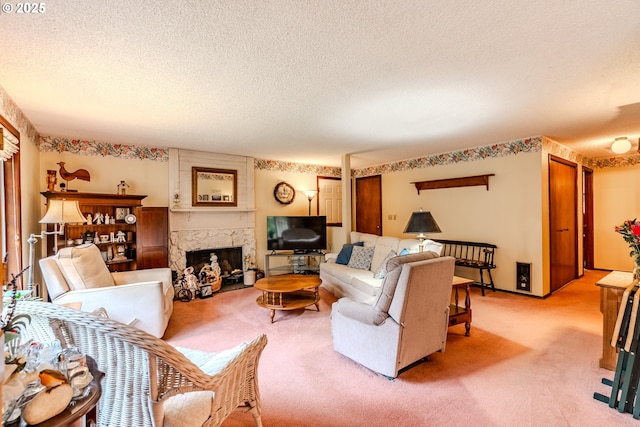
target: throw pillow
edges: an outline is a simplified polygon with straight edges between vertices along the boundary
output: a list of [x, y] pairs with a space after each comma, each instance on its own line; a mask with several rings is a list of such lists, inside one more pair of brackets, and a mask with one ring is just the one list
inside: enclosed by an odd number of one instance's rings
[[60, 249], [55, 256], [55, 260], [63, 276], [72, 290], [88, 289], [104, 287], [115, 286], [113, 278], [103, 260], [98, 247], [93, 244], [86, 244], [74, 247], [67, 247]]
[[375, 272], [374, 277], [374, 278], [379, 279], [384, 279], [387, 273], [387, 262], [392, 258], [398, 255], [396, 253], [394, 250], [390, 250], [386, 257], [385, 257], [377, 271]]
[[365, 242], [358, 242], [351, 244], [344, 244], [336, 260], [336, 264], [348, 265], [349, 261], [351, 257], [354, 246], [363, 246]]
[[404, 248], [404, 250], [403, 248], [399, 255], [406, 255], [410, 253], [408, 249]]
[[371, 262], [374, 253], [375, 247], [368, 247], [354, 246], [352, 252], [351, 257], [348, 263], [348, 267], [353, 268], [365, 270], [369, 270], [371, 266]]

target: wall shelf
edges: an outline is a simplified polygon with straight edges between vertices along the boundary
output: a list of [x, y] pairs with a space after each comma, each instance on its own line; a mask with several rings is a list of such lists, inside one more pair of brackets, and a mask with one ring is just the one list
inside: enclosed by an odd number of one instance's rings
[[475, 186], [485, 186], [487, 191], [489, 190], [489, 176], [495, 176], [495, 174], [487, 174], [481, 175], [446, 179], [432, 180], [428, 181], [412, 182], [415, 186], [419, 195], [421, 190], [462, 187]]
[[170, 208], [170, 211], [176, 213], [185, 213], [208, 212], [218, 212], [218, 213], [222, 212], [226, 213], [233, 212], [254, 212], [257, 210], [254, 208], [223, 208], [213, 207], [211, 208]]

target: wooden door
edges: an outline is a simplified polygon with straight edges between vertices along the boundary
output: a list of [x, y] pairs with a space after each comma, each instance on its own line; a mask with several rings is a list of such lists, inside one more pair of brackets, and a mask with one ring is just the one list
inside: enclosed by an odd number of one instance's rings
[[143, 207], [137, 209], [136, 253], [137, 269], [168, 267], [168, 208], [164, 207]]
[[378, 235], [382, 236], [382, 211], [381, 188], [381, 175], [375, 176], [356, 178], [356, 231]]
[[585, 269], [594, 269], [594, 244], [593, 197], [593, 170], [583, 167], [583, 242], [583, 265]]
[[549, 181], [550, 243], [550, 291], [554, 292], [577, 277], [578, 268], [577, 257], [578, 232], [577, 227], [577, 165], [550, 155], [549, 162]]

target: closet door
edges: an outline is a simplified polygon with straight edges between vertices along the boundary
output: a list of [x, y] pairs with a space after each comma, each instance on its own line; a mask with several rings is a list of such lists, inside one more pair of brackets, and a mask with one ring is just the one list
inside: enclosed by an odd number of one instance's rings
[[356, 179], [356, 231], [382, 236], [382, 211], [381, 188], [381, 175], [366, 177]]
[[578, 271], [577, 253], [578, 243], [577, 210], [577, 165], [559, 158], [549, 156], [549, 183], [550, 243], [550, 291], [554, 292], [577, 277]]
[[168, 207], [142, 207], [137, 209], [137, 224], [136, 247], [137, 252], [136, 257], [138, 269], [143, 269], [164, 267], [168, 267]]

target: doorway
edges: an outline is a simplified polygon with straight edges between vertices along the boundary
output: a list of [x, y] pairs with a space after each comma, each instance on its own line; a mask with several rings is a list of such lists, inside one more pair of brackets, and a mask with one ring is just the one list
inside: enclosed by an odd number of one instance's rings
[[583, 269], [594, 269], [594, 234], [593, 203], [593, 172], [591, 169], [583, 167], [583, 188], [582, 199], [583, 209], [582, 213], [583, 217]]
[[554, 292], [576, 278], [578, 274], [577, 250], [578, 246], [577, 213], [577, 164], [549, 155], [549, 209], [550, 219], [549, 223], [550, 231], [550, 292]]
[[375, 175], [356, 179], [356, 231], [382, 236], [382, 215], [381, 184], [381, 175]]

